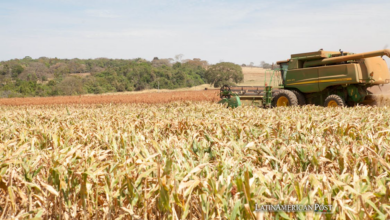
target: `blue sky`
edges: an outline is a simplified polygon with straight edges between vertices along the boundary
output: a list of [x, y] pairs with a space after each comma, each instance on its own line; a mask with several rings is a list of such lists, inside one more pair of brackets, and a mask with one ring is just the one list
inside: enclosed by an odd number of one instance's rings
[[172, 58], [177, 54], [184, 54], [183, 59], [201, 58], [212, 63], [227, 61], [240, 64], [254, 62], [256, 66], [263, 60], [269, 63], [289, 58], [290, 54], [317, 50], [321, 48], [328, 50], [339, 50], [361, 52], [383, 49], [385, 45], [390, 45], [390, 1], [343, 1], [323, 0], [309, 1], [277, 1], [187, 0], [110, 0], [0, 0], [0, 61], [28, 56], [37, 58], [42, 56], [64, 58], [95, 58], [99, 57], [131, 59], [139, 57], [150, 60], [154, 57]]

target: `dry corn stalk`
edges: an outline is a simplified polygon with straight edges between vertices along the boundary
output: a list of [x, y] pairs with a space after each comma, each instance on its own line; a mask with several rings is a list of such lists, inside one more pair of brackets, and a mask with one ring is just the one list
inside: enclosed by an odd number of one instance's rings
[[282, 218], [304, 218], [319, 219], [315, 214], [295, 213], [271, 213], [253, 214], [255, 204], [332, 204], [334, 208], [329, 218], [334, 219], [374, 218], [389, 219], [390, 173], [390, 110], [386, 107], [323, 108], [314, 106], [267, 109], [248, 108], [226, 109], [218, 105], [205, 102], [198, 103], [176, 102], [171, 104], [95, 105], [83, 105], [57, 106], [1, 107], [0, 133], [0, 217], [7, 219], [13, 218], [106, 219], [168, 219], [228, 219], [273, 219], [278, 215]]

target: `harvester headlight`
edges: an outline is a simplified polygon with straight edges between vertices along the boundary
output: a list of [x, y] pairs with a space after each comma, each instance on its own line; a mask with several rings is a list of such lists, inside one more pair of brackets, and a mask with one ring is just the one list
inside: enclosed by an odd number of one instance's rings
[[390, 79], [386, 79], [385, 82], [386, 84], [390, 83]]

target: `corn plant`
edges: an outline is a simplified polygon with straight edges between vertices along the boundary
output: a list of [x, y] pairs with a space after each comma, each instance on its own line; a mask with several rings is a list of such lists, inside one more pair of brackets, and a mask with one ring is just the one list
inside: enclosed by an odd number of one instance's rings
[[[0, 218], [7, 219], [215, 219], [390, 219], [390, 148], [390, 112], [388, 107], [325, 108], [312, 106], [265, 109], [247, 107], [228, 109], [210, 102], [184, 102], [159, 104], [126, 104], [19, 106], [0, 106]], [[309, 212], [287, 213], [283, 212], [267, 213], [254, 212], [256, 205], [269, 204], [316, 204], [332, 204], [332, 214], [321, 215]]]

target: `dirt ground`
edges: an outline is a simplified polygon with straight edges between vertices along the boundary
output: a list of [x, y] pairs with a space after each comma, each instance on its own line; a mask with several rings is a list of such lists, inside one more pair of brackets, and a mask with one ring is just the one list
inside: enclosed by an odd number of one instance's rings
[[210, 101], [215, 102], [220, 100], [219, 95], [219, 90], [209, 90], [191, 91], [182, 91], [160, 92], [136, 93], [132, 93], [123, 94], [119, 93], [108, 95], [92, 95], [70, 96], [44, 97], [20, 98], [6, 98], [0, 99], [0, 105], [41, 105], [64, 104], [88, 104], [123, 103], [166, 103], [176, 101]]

